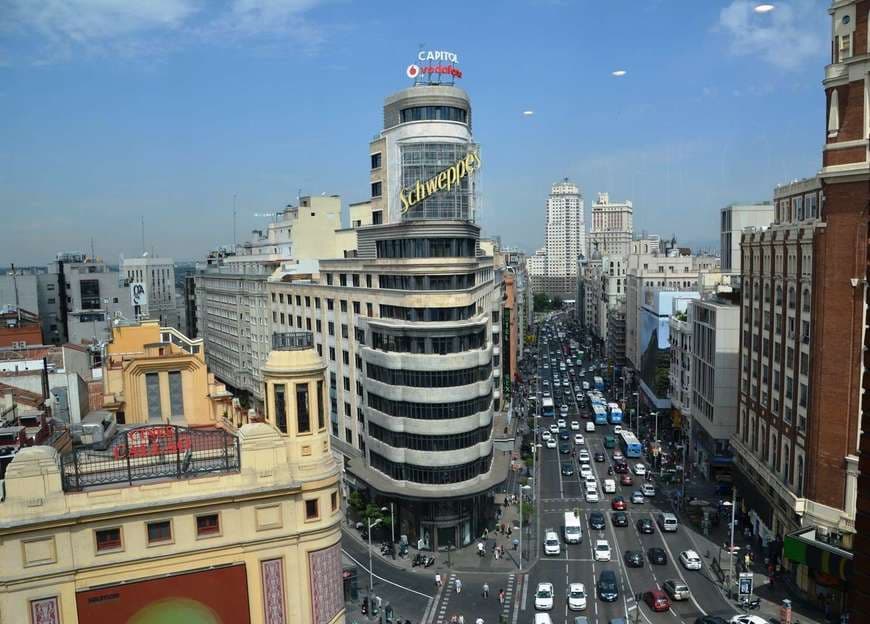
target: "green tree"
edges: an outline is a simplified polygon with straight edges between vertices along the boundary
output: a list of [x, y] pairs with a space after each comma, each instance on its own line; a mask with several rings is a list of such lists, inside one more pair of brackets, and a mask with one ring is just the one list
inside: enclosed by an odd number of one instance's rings
[[563, 305], [563, 301], [561, 297], [557, 296], [555, 297], [554, 297], [551, 303], [553, 309], [561, 309]]
[[529, 502], [523, 502], [521, 506], [522, 520], [526, 526], [531, 520], [535, 512], [535, 509], [533, 504]]
[[368, 503], [361, 514], [364, 522], [369, 526], [380, 519], [380, 526], [390, 529], [391, 519], [389, 511], [384, 512], [380, 507], [372, 503]]
[[546, 311], [550, 309], [550, 301], [547, 295], [542, 293], [534, 294], [533, 300], [533, 304], [534, 310], [538, 312], [542, 312]]
[[359, 491], [354, 490], [348, 497], [348, 503], [351, 508], [355, 511], [359, 513], [365, 509], [367, 502]]

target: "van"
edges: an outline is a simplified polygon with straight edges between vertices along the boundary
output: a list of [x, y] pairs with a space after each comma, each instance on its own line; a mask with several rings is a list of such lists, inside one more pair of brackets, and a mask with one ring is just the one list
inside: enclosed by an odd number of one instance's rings
[[660, 513], [658, 516], [658, 523], [662, 531], [669, 532], [676, 532], [678, 528], [678, 518], [672, 513]]
[[613, 434], [609, 434], [605, 436], [604, 443], [605, 449], [611, 449], [615, 448], [616, 444], [616, 438]]
[[581, 543], [582, 539], [582, 527], [580, 519], [573, 511], [564, 512], [564, 538], [566, 543], [575, 544]]
[[616, 492], [616, 484], [614, 479], [604, 479], [604, 492], [608, 494]]

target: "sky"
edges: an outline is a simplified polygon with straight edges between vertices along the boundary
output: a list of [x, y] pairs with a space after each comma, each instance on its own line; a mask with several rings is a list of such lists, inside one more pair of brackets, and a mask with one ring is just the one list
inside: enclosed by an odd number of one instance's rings
[[812, 175], [819, 169], [825, 124], [823, 80], [830, 26], [826, 0], [780, 0], [771, 13], [756, 14], [752, 0], [519, 0], [500, 3], [445, 0], [425, 3], [378, 0], [0, 0], [0, 266], [45, 264], [59, 251], [90, 251], [112, 262], [142, 253], [140, 220], [144, 217], [146, 249], [180, 260], [201, 258], [212, 248], [232, 242], [234, 196], [239, 241], [269, 220], [259, 216], [295, 202], [297, 194], [340, 194], [344, 204], [368, 199], [368, 144], [381, 128], [383, 98], [410, 85], [404, 71], [420, 47], [457, 52], [463, 76], [458, 82], [472, 97], [474, 135], [481, 148], [479, 221], [485, 233], [531, 252], [543, 244], [545, 204], [551, 183], [569, 176], [586, 196], [586, 219], [598, 192], [633, 201], [635, 228], [697, 244], [718, 241], [719, 209], [732, 202], [769, 200], [777, 184]]

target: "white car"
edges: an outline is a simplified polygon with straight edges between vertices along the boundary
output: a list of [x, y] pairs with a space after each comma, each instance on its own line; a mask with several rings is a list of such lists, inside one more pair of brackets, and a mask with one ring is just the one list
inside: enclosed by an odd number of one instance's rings
[[535, 595], [535, 608], [538, 610], [549, 610], [553, 608], [553, 603], [554, 589], [552, 583], [539, 583]]
[[581, 449], [578, 454], [578, 458], [580, 462], [589, 462], [590, 460], [590, 456], [588, 450], [584, 449]]
[[611, 550], [609, 544], [606, 540], [596, 540], [594, 550], [594, 557], [595, 561], [611, 561]]
[[598, 490], [588, 489], [585, 494], [585, 501], [588, 503], [595, 503], [599, 502], [599, 495], [597, 491]]
[[585, 427], [587, 433], [590, 433], [595, 432], [595, 426], [594, 422], [590, 421], [587, 421]]
[[768, 624], [768, 620], [760, 616], [748, 614], [743, 614], [734, 616], [729, 620], [728, 619], [729, 624]]
[[549, 440], [552, 436], [551, 432], [548, 430], [544, 430], [541, 434], [541, 438], [545, 440]]
[[701, 558], [699, 556], [694, 550], [687, 550], [680, 553], [679, 559], [683, 566], [688, 570], [700, 570], [702, 566]]
[[645, 476], [647, 471], [645, 465], [642, 463], [637, 463], [634, 468], [634, 471], [637, 476]]
[[557, 427], [557, 432], [558, 430], [566, 427], [566, 423], [565, 419], [561, 418], [559, 418], [556, 423]]
[[568, 413], [569, 409], [567, 405], [566, 404], [562, 404], [560, 408], [560, 411], [561, 415], [566, 416]]
[[546, 440], [546, 448], [550, 449], [554, 449], [557, 448], [557, 443], [555, 439], [551, 437]]
[[580, 429], [580, 423], [577, 421], [571, 421], [570, 425], [570, 429], [573, 431], [579, 431]]
[[617, 424], [616, 426], [615, 424], [613, 431], [615, 435], [618, 435], [622, 430], [622, 429], [621, 425]]
[[582, 610], [586, 608], [587, 604], [587, 601], [584, 584], [580, 583], [571, 583], [568, 587], [567, 593], [568, 597], [568, 608], [571, 610]]
[[631, 496], [631, 504], [644, 504], [645, 501], [643, 493], [640, 491], [634, 491]]
[[549, 431], [554, 434], [558, 434], [559, 428], [557, 424], [551, 424], [549, 427]]
[[583, 445], [585, 444], [585, 440], [583, 434], [577, 433], [574, 437], [574, 441], [575, 445]]
[[551, 394], [549, 390], [544, 390], [542, 394], [543, 397], [546, 398], [550, 398], [551, 396]]
[[560, 542], [557, 534], [553, 529], [548, 529], [545, 533], [544, 545], [545, 555], [560, 555]]
[[641, 487], [641, 491], [645, 497], [655, 497], [656, 491], [654, 485], [650, 483], [644, 483]]
[[585, 480], [587, 476], [592, 476], [592, 472], [591, 468], [589, 464], [582, 464], [580, 467], [580, 473], [581, 477]]

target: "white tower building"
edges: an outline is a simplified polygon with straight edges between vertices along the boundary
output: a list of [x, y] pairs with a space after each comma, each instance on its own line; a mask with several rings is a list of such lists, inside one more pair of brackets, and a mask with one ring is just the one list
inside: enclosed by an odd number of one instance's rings
[[633, 207], [631, 201], [617, 202], [610, 203], [609, 194], [605, 193], [598, 193], [598, 199], [591, 209], [591, 227], [589, 235], [589, 246], [588, 255], [591, 256], [594, 248], [603, 256], [627, 256], [630, 251], [633, 232]]

